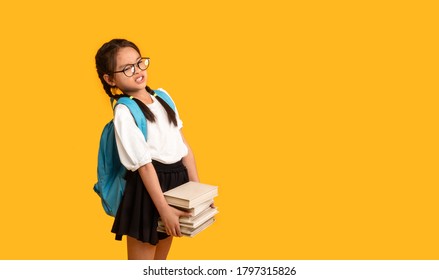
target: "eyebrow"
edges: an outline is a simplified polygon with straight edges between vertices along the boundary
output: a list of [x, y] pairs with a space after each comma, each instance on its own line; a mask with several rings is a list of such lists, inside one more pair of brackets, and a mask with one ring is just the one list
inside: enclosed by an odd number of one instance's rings
[[128, 63], [124, 65], [123, 64], [123, 69], [128, 66], [130, 65], [134, 65], [143, 57], [139, 56], [136, 60], [136, 62], [134, 63]]

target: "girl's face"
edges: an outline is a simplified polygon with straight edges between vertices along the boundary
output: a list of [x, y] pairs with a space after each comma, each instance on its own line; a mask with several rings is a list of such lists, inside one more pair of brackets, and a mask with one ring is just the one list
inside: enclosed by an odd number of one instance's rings
[[[140, 70], [139, 65], [144, 69], [146, 68], [147, 64], [138, 64], [145, 62], [141, 57], [139, 53], [134, 49], [130, 47], [125, 47], [118, 50], [116, 57], [116, 62], [115, 73], [113, 74], [112, 85], [116, 86], [124, 92], [124, 93], [129, 94], [145, 90], [147, 79], [147, 74], [146, 70]], [[133, 75], [129, 77], [125, 74]], [[146, 63], [150, 63], [147, 60]]]

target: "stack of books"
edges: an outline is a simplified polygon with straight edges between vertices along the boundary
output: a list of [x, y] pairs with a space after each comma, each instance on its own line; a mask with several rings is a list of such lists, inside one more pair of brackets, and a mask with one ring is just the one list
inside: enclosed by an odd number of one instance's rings
[[[164, 193], [165, 198], [169, 205], [181, 210], [191, 213], [192, 217], [180, 217], [180, 231], [185, 236], [193, 237], [194, 236], [208, 227], [215, 221], [215, 215], [219, 213], [216, 208], [212, 208], [213, 198], [218, 195], [218, 187], [191, 181], [179, 186]], [[165, 232], [164, 223], [159, 219], [157, 231]]]

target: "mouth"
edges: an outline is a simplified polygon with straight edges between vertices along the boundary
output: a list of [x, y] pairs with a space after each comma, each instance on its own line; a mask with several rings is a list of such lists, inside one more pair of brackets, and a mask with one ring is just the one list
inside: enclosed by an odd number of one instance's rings
[[142, 83], [144, 81], [145, 77], [142, 75], [141, 75], [134, 80], [138, 83]]

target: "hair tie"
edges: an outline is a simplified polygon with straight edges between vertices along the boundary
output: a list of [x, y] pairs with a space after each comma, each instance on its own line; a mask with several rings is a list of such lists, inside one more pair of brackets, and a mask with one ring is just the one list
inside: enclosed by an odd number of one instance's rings
[[110, 89], [112, 94], [115, 96], [119, 95], [123, 95], [124, 93], [117, 87], [113, 87]]

